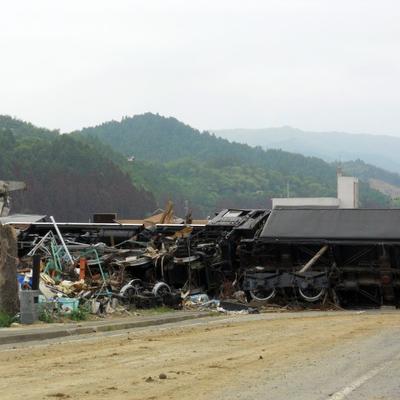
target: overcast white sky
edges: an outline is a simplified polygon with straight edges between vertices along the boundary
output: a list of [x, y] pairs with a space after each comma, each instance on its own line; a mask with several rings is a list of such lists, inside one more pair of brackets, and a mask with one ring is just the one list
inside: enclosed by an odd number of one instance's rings
[[10, 114], [39, 125], [66, 131], [148, 111], [175, 117], [199, 129], [244, 127], [253, 128], [288, 125], [307, 130], [338, 130], [352, 132], [400, 134], [400, 0], [257, 0], [112, 0], [0, 0], [0, 114]]

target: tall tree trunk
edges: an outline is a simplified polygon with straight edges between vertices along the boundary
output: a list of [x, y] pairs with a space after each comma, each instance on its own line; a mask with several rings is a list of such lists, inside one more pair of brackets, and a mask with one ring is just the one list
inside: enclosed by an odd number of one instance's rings
[[0, 311], [12, 315], [16, 314], [19, 310], [18, 288], [17, 279], [17, 245], [16, 232], [12, 227], [0, 225]]

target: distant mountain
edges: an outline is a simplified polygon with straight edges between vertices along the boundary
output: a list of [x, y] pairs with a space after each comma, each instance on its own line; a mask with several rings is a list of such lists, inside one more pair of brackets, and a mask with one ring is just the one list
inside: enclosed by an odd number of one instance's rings
[[26, 181], [27, 191], [13, 193], [12, 211], [16, 212], [54, 215], [57, 220], [78, 221], [88, 221], [94, 212], [116, 212], [122, 217], [142, 217], [156, 209], [156, 203], [151, 193], [134, 186], [128, 174], [115, 163], [98, 150], [95, 143], [66, 135], [59, 135], [58, 131], [51, 131], [5, 116], [0, 116], [0, 179], [12, 179]]
[[[266, 207], [270, 205], [269, 198], [286, 196], [289, 191], [290, 196], [336, 196], [336, 166], [315, 157], [306, 157], [302, 155], [274, 149], [264, 150], [260, 147], [252, 147], [246, 144], [232, 143], [207, 132], [201, 132], [173, 118], [147, 113], [147, 114], [124, 118], [120, 121], [113, 121], [72, 133], [87, 138], [97, 139], [129, 158], [136, 158], [132, 164], [124, 166], [134, 181], [154, 193], [159, 203], [163, 203], [167, 198], [171, 198], [182, 207], [185, 200], [189, 200], [191, 206], [202, 216], [209, 214], [223, 207]], [[389, 198], [371, 189], [367, 183], [362, 183], [361, 199], [364, 206], [372, 207], [389, 205]]]
[[338, 167], [342, 168], [347, 174], [353, 175], [365, 181], [376, 180], [380, 180], [385, 182], [391, 185], [400, 187], [400, 174], [393, 172], [388, 171], [370, 164], [368, 164], [363, 161], [358, 159], [358, 160], [339, 163], [333, 163]]
[[339, 132], [308, 132], [285, 126], [287, 127], [259, 129], [235, 129], [219, 130], [213, 131], [216, 135], [234, 141], [241, 143], [246, 143], [253, 146], [260, 146], [265, 149], [281, 149], [287, 151], [299, 153], [306, 155], [319, 157], [329, 162], [336, 161], [342, 162], [359, 159], [363, 161], [394, 172], [400, 173], [400, 137], [382, 135], [360, 134], [351, 134]]
[[[260, 208], [269, 207], [271, 197], [294, 196], [336, 196], [336, 165], [314, 157], [309, 157], [280, 150], [264, 150], [260, 147], [230, 142], [207, 132], [201, 132], [175, 119], [149, 113], [111, 122], [67, 134], [36, 127], [31, 124], [6, 116], [0, 116], [0, 179], [13, 179], [26, 181], [29, 190], [13, 195], [13, 211], [53, 215], [59, 220], [85, 221], [95, 212], [117, 212], [120, 217], [137, 218], [145, 216], [158, 207], [163, 207], [168, 199], [173, 199], [177, 213], [183, 215], [187, 207], [192, 208], [194, 217], [205, 217], [225, 207]], [[378, 180], [382, 177], [395, 186], [400, 180], [399, 176], [356, 160], [347, 170], [356, 171], [366, 181], [361, 183], [361, 203], [367, 207], [386, 207], [391, 204], [390, 197], [371, 188], [368, 181], [372, 175]]]

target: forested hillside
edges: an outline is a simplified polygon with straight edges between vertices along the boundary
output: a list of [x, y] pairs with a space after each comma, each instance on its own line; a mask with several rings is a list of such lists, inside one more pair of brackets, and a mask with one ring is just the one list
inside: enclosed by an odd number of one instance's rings
[[[14, 195], [13, 212], [41, 213], [54, 216], [60, 220], [87, 220], [95, 212], [117, 212], [120, 217], [137, 218], [146, 216], [158, 207], [163, 207], [169, 198], [174, 201], [177, 213], [182, 215], [187, 201], [195, 216], [203, 218], [224, 207], [269, 207], [271, 197], [289, 196], [336, 196], [336, 166], [315, 157], [308, 157], [279, 150], [265, 150], [227, 141], [208, 133], [202, 133], [174, 119], [148, 113], [73, 133], [60, 135], [58, 131], [51, 131], [5, 116], [0, 116], [0, 179], [14, 179], [26, 181], [29, 190]], [[389, 198], [370, 188], [367, 183], [361, 183], [361, 204], [368, 207], [389, 206]]]
[[[112, 121], [96, 127], [87, 128], [73, 134], [87, 138], [97, 139], [125, 155], [125, 160], [129, 157], [135, 157], [135, 162], [125, 162], [120, 166], [130, 173], [133, 180], [154, 193], [161, 206], [168, 198], [173, 198], [181, 212], [185, 200], [189, 201], [192, 208], [201, 216], [207, 215], [223, 207], [267, 207], [271, 197], [292, 196], [336, 196], [336, 167], [315, 157], [308, 157], [279, 150], [264, 150], [260, 147], [251, 147], [245, 144], [233, 143], [206, 132], [202, 133], [174, 119], [148, 113], [130, 118], [125, 118], [120, 122]], [[362, 205], [368, 207], [389, 206], [389, 198], [374, 190], [371, 190], [367, 183], [361, 183], [361, 197]]]
[[394, 172], [390, 172], [381, 168], [368, 164], [363, 161], [358, 159], [358, 160], [341, 163], [336, 163], [336, 165], [340, 166], [349, 174], [356, 176], [365, 181], [372, 179], [378, 179], [386, 182], [392, 185], [400, 187], [400, 174]]
[[56, 132], [34, 127], [33, 125], [6, 117], [0, 117], [0, 179], [12, 179], [25, 181], [28, 188], [25, 192], [16, 192], [13, 196], [12, 212], [17, 212], [53, 215], [59, 220], [80, 221], [87, 221], [94, 212], [116, 212], [123, 217], [141, 217], [153, 211], [156, 207], [155, 200], [150, 193], [142, 189], [138, 189], [133, 185], [129, 175], [122, 171], [119, 166], [97, 151], [94, 146], [67, 135], [60, 135]]
[[117, 151], [127, 156], [133, 156], [138, 160], [162, 162], [160, 163], [175, 161], [181, 159], [189, 159], [201, 162], [211, 163], [214, 168], [236, 165], [256, 166], [278, 171], [284, 174], [293, 174], [304, 177], [320, 179], [328, 179], [335, 182], [335, 172], [329, 164], [315, 157], [305, 157], [299, 154], [291, 153], [279, 150], [269, 150], [265, 151], [260, 147], [253, 147], [243, 144], [233, 143], [206, 132], [201, 132], [186, 125], [174, 118], [167, 118], [149, 113], [128, 118], [123, 118], [121, 122], [112, 121], [92, 128], [86, 128], [79, 132], [84, 136], [97, 138]]

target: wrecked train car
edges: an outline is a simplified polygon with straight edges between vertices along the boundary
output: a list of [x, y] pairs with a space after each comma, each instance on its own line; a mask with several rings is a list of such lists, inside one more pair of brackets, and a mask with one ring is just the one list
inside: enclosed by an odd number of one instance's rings
[[250, 299], [280, 303], [296, 302], [316, 304], [333, 302], [344, 307], [363, 306], [400, 305], [400, 247], [399, 228], [400, 210], [384, 210], [313, 208], [276, 208], [272, 210], [225, 209], [205, 224], [159, 224], [97, 223], [85, 224], [61, 223], [57, 224], [65, 245], [63, 245], [53, 223], [33, 223], [21, 228], [19, 239], [19, 255], [23, 261], [35, 254], [41, 254], [43, 265], [42, 271], [54, 280], [58, 290], [64, 290], [61, 286], [66, 281], [83, 296], [96, 297], [99, 293], [106, 298], [117, 298], [129, 303], [141, 304], [171, 294], [185, 296], [203, 293], [221, 299], [230, 297], [234, 292], [245, 291]]
[[[74, 243], [94, 244], [103, 243], [109, 246], [113, 246], [137, 236], [143, 229], [143, 224], [96, 223], [84, 223], [58, 222], [57, 226], [65, 240], [72, 245]], [[18, 244], [20, 256], [24, 255], [30, 251], [49, 231], [56, 235], [56, 228], [52, 222], [34, 222], [32, 223], [19, 221], [17, 223], [9, 222], [19, 230]]]
[[344, 307], [361, 306], [371, 306], [378, 307], [384, 304], [400, 306], [400, 210], [392, 209], [336, 209], [304, 208], [277, 208], [272, 211], [262, 231], [252, 239], [243, 240], [241, 244], [241, 267], [244, 272], [243, 287], [252, 298], [274, 301], [280, 298], [284, 301], [301, 300], [313, 303], [322, 302], [328, 298]]
[[161, 258], [156, 261], [155, 265], [158, 277], [167, 282], [173, 287], [182, 289], [186, 293], [199, 293], [206, 292], [214, 296], [219, 296], [220, 292], [224, 285], [231, 286], [236, 279], [239, 266], [238, 246], [241, 240], [248, 237], [253, 237], [258, 229], [262, 226], [269, 213], [264, 210], [226, 210], [222, 211], [206, 224], [202, 226], [190, 225], [182, 226], [172, 234], [170, 230], [174, 228], [171, 225], [157, 228], [163, 230], [160, 240], [165, 251]]
[[65, 281], [72, 282], [85, 281], [76, 287], [90, 289], [94, 293], [101, 292], [109, 297], [119, 297], [131, 302], [132, 297], [144, 293], [158, 295], [162, 292], [179, 292], [185, 295], [206, 292], [214, 296], [219, 296], [222, 288], [232, 288], [237, 279], [237, 272], [239, 268], [238, 245], [242, 239], [253, 237], [263, 223], [269, 213], [264, 210], [224, 210], [206, 224], [177, 224], [169, 223], [147, 225], [139, 223], [71, 223], [37, 222], [24, 225], [19, 222], [19, 255], [29, 269], [29, 258], [36, 254], [42, 256], [43, 272], [52, 278], [56, 286]]

